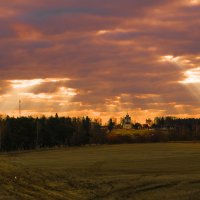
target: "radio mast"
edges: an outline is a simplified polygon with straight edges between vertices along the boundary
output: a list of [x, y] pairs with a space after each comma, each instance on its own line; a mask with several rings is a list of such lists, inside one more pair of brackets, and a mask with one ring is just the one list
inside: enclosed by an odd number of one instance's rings
[[19, 117], [21, 117], [21, 99], [19, 99]]

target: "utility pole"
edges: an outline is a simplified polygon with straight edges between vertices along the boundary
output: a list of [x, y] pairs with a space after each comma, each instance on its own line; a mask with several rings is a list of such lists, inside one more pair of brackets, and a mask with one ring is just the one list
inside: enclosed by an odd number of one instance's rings
[[37, 133], [36, 138], [36, 148], [38, 148], [39, 144], [39, 121], [37, 117], [36, 122], [36, 135]]

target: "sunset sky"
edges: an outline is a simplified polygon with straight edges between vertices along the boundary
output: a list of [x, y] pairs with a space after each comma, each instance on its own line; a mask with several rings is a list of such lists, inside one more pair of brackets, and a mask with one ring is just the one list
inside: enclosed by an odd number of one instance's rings
[[132, 116], [133, 120], [141, 122], [150, 117], [171, 115], [181, 117], [200, 117], [200, 0], [72, 0], [0, 0], [0, 114], [18, 115], [18, 103], [20, 98], [22, 102], [22, 115], [51, 115], [56, 113], [67, 116], [79, 116], [88, 115], [95, 118], [100, 117], [105, 121], [110, 117], [123, 117], [127, 112]]

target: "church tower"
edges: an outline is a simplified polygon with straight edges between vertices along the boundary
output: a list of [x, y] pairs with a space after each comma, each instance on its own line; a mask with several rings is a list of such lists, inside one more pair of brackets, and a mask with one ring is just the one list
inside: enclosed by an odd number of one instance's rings
[[123, 120], [122, 124], [124, 129], [132, 129], [132, 124], [131, 117], [127, 114]]

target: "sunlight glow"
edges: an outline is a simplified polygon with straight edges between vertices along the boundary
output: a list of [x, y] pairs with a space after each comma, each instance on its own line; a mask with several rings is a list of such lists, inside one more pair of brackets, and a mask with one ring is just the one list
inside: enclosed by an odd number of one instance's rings
[[189, 70], [185, 72], [185, 76], [188, 77], [184, 80], [179, 82], [182, 83], [186, 84], [191, 83], [200, 83], [200, 67], [199, 67], [197, 68], [196, 68]]
[[192, 5], [199, 5], [200, 4], [200, 0], [191, 0], [188, 2]]
[[172, 55], [164, 55], [166, 56], [162, 56], [160, 59], [161, 62], [171, 62], [176, 63], [180, 61], [181, 57], [178, 56], [176, 57]]
[[154, 98], [158, 98], [161, 96], [157, 94], [143, 94], [141, 95], [136, 95], [135, 97], [139, 99], [145, 99]]
[[41, 84], [43, 82], [42, 79], [34, 79], [32, 80], [14, 80], [8, 81], [13, 85], [11, 86], [15, 89], [19, 89], [35, 86]]
[[196, 65], [194, 61], [196, 61], [194, 60], [199, 58], [197, 56], [196, 58], [189, 56], [178, 56], [168, 55], [164, 55], [166, 56], [162, 56], [158, 58], [159, 63], [160, 62], [164, 62], [164, 63], [168, 62], [174, 64], [179, 65], [179, 67], [189, 67], [194, 68]]
[[[1, 103], [0, 108], [2, 113], [6, 112], [12, 115], [18, 115], [19, 113], [18, 109], [19, 107], [18, 103], [20, 98], [23, 106], [23, 110], [22, 114], [29, 115], [32, 113], [39, 113], [40, 111], [45, 112], [56, 112], [60, 111], [57, 106], [64, 106], [65, 112], [68, 108], [69, 104], [73, 98], [78, 93], [76, 89], [66, 87], [66, 81], [71, 80], [67, 78], [37, 78], [39, 79], [15, 80], [10, 80], [4, 81], [10, 86], [10, 90], [8, 90], [6, 94], [0, 95], [0, 101]], [[52, 83], [53, 91], [46, 89], [46, 83]], [[40, 86], [41, 90], [42, 91], [38, 93], [34, 88]], [[44, 89], [45, 92], [43, 92], [43, 87]]]
[[67, 81], [71, 79], [63, 78], [48, 78], [46, 79], [40, 79], [24, 80], [8, 80], [8, 82], [10, 82], [14, 90], [15, 89], [21, 89], [30, 87], [42, 84], [43, 83], [52, 82], [54, 83], [62, 81]]
[[60, 87], [59, 89], [59, 93], [64, 94], [62, 95], [73, 96], [77, 95], [77, 91], [76, 93], [75, 89], [70, 88]]
[[127, 29], [115, 28], [117, 29], [107, 30], [101, 30], [97, 31], [97, 35], [104, 35], [110, 33], [114, 33], [112, 34], [118, 33], [122, 33], [133, 32], [136, 30], [134, 29]]
[[110, 32], [109, 30], [101, 30], [97, 32], [97, 35], [103, 35]]

